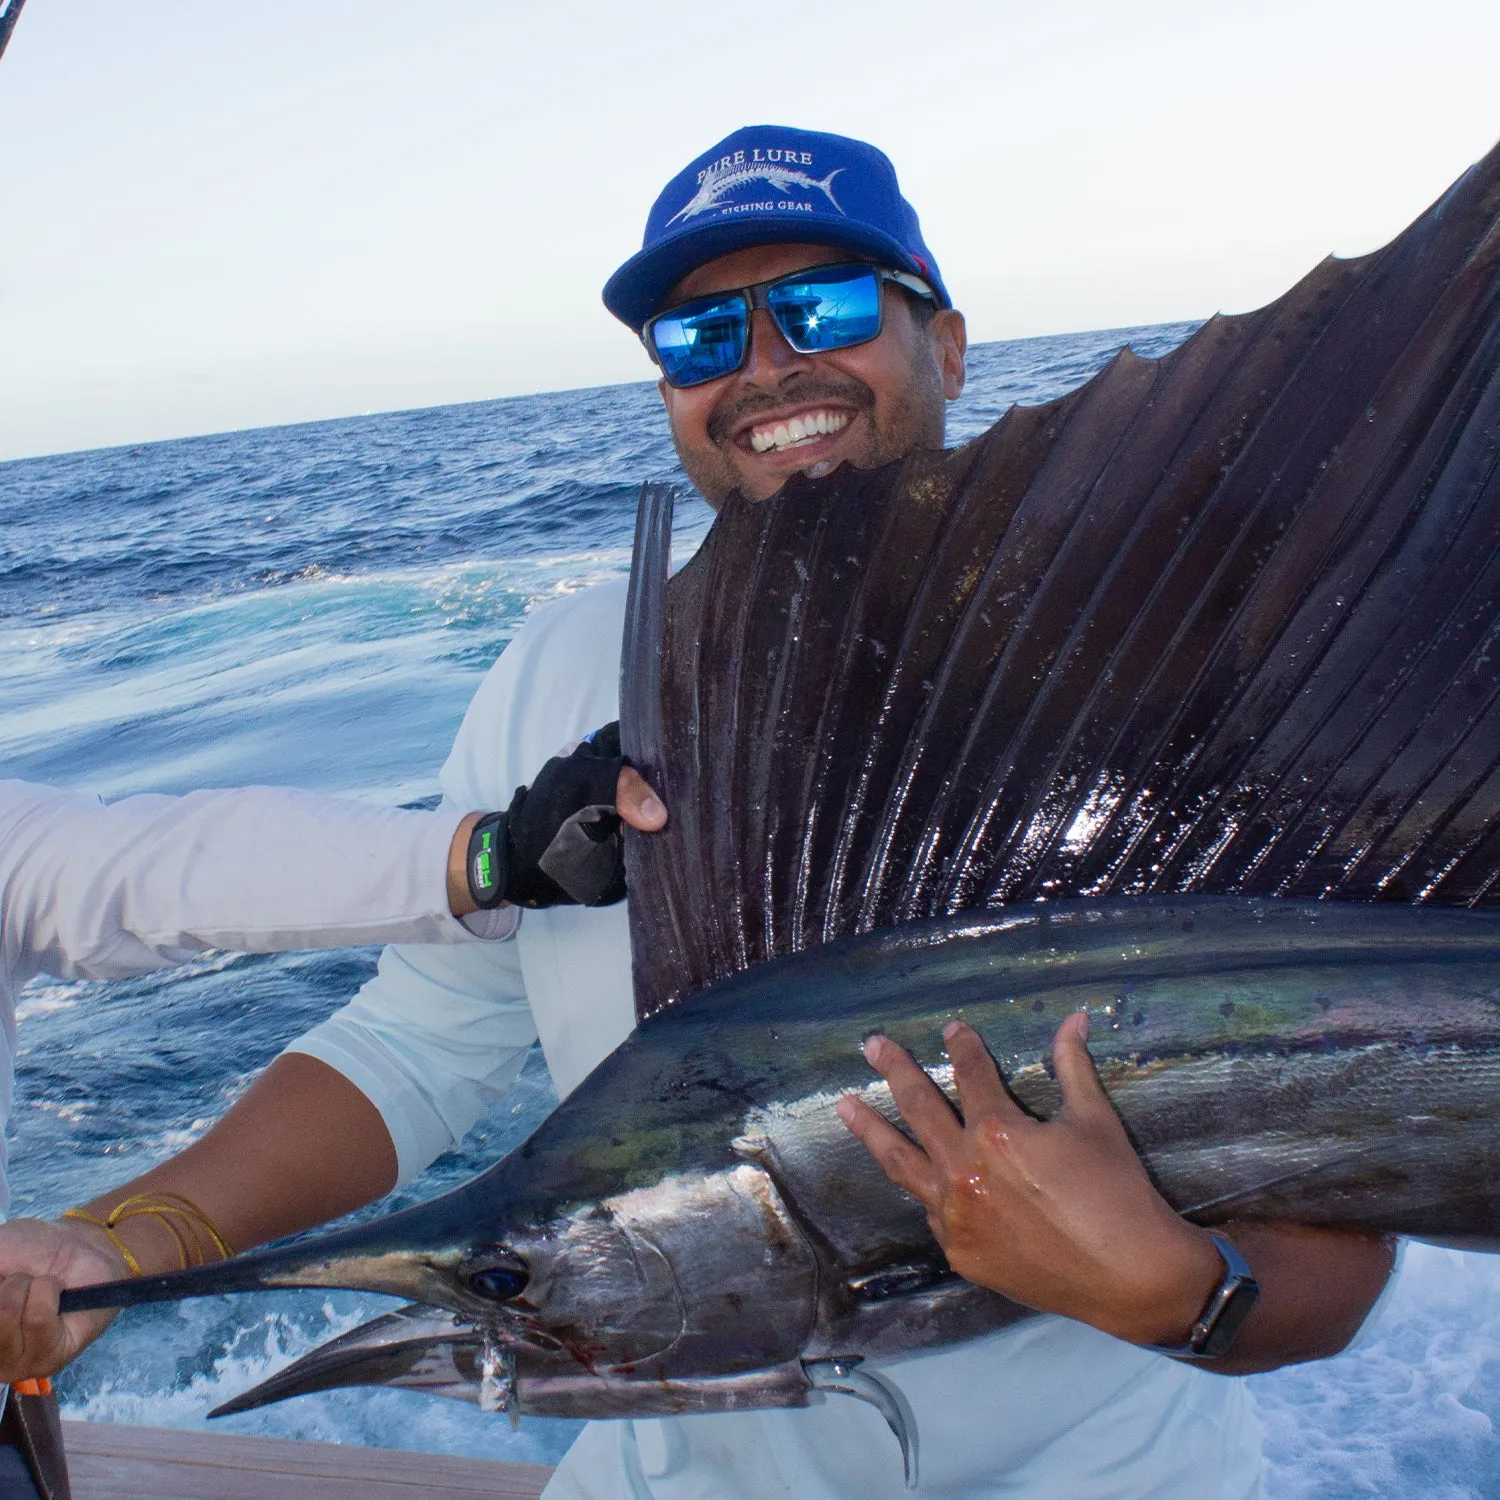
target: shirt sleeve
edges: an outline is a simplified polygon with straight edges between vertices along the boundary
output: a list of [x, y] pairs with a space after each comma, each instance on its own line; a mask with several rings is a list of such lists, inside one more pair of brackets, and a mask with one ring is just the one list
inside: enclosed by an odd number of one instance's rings
[[141, 795], [105, 805], [95, 797], [17, 782], [0, 782], [0, 958], [8, 975], [50, 971], [63, 978], [111, 978], [145, 973], [217, 948], [254, 952], [343, 946], [402, 939], [436, 943], [461, 942], [474, 936], [448, 909], [446, 878], [449, 847], [462, 813], [453, 807], [436, 813], [405, 811], [293, 790], [266, 787], [200, 792], [180, 797]]
[[[398, 1156], [398, 1184], [404, 1185], [464, 1136], [483, 1110], [512, 1084], [537, 1036], [517, 943], [492, 942], [445, 950], [408, 943], [385, 950], [377, 972], [348, 1004], [286, 1050], [314, 1056], [345, 1075], [376, 1105], [389, 1131]], [[486, 676], [468, 710], [440, 779], [447, 807], [506, 806], [518, 785], [528, 784], [546, 758], [614, 716], [624, 584], [599, 587], [537, 610]]]

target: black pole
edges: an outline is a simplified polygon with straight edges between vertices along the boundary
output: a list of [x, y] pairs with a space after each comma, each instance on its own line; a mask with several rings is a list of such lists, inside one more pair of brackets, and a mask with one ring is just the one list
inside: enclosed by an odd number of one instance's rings
[[9, 0], [9, 4], [0, 9], [0, 56], [2, 58], [8, 42], [26, 0]]

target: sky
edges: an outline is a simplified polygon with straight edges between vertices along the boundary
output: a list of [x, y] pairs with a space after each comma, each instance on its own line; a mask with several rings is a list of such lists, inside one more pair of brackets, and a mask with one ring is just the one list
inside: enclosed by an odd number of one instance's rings
[[650, 200], [686, 162], [742, 123], [786, 123], [862, 136], [888, 151], [975, 341], [1138, 325], [1251, 309], [1276, 297], [1327, 253], [1361, 254], [1390, 239], [1500, 137], [1500, 5], [1490, 0], [1084, 0], [1041, 6], [1030, 0], [828, 0], [735, 9], [686, 0], [512, 4], [509, 0], [29, 0], [0, 66], [0, 459], [240, 428], [652, 378], [645, 352], [599, 303], [602, 282], [637, 247]]

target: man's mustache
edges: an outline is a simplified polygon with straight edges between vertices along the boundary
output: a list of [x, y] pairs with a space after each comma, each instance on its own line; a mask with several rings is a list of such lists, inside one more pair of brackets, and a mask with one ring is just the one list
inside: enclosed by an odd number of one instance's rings
[[800, 381], [778, 393], [747, 393], [726, 399], [710, 416], [707, 426], [708, 436], [717, 444], [724, 444], [745, 420], [761, 413], [785, 408], [790, 404], [804, 405], [810, 403], [826, 402], [853, 407], [861, 412], [872, 409], [875, 403], [874, 391], [862, 382], [852, 379], [842, 380], [811, 379]]

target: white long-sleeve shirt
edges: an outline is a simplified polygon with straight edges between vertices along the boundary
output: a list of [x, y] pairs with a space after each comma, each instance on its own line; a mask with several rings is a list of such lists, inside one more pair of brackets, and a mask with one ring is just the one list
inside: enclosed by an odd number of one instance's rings
[[[881, 1363], [914, 1412], [921, 1450], [922, 1494], [949, 1500], [1207, 1500], [1248, 1500], [1259, 1493], [1259, 1432], [1243, 1382], [1200, 1372], [1063, 1318], [1041, 1317], [973, 1343]], [[293, 1046], [343, 1071], [378, 1106], [395, 1142], [403, 1181], [462, 1136], [487, 1102], [506, 1087], [538, 1034], [559, 1093], [568, 1093], [634, 1026], [624, 903], [603, 910], [565, 907], [523, 913], [515, 941], [446, 949], [405, 946], [386, 950], [376, 975], [350, 1004]], [[806, 1409], [589, 1424], [547, 1487], [549, 1500], [904, 1500], [897, 1446], [877, 1411], [835, 1395]], [[624, 582], [593, 588], [538, 610], [479, 687], [442, 774], [449, 806], [501, 805], [562, 745], [616, 717], [625, 592]]]
[[[395, 941], [459, 944], [473, 934], [449, 912], [446, 884], [448, 853], [461, 812], [415, 813], [286, 789], [260, 788], [200, 792], [180, 797], [140, 795], [107, 805], [92, 796], [16, 781], [0, 781], [0, 1214], [7, 1202], [3, 1132], [12, 1100], [16, 997], [27, 979], [44, 972], [64, 979], [129, 977], [180, 963], [211, 948], [263, 952]], [[485, 936], [513, 929], [514, 912], [478, 924]]]

